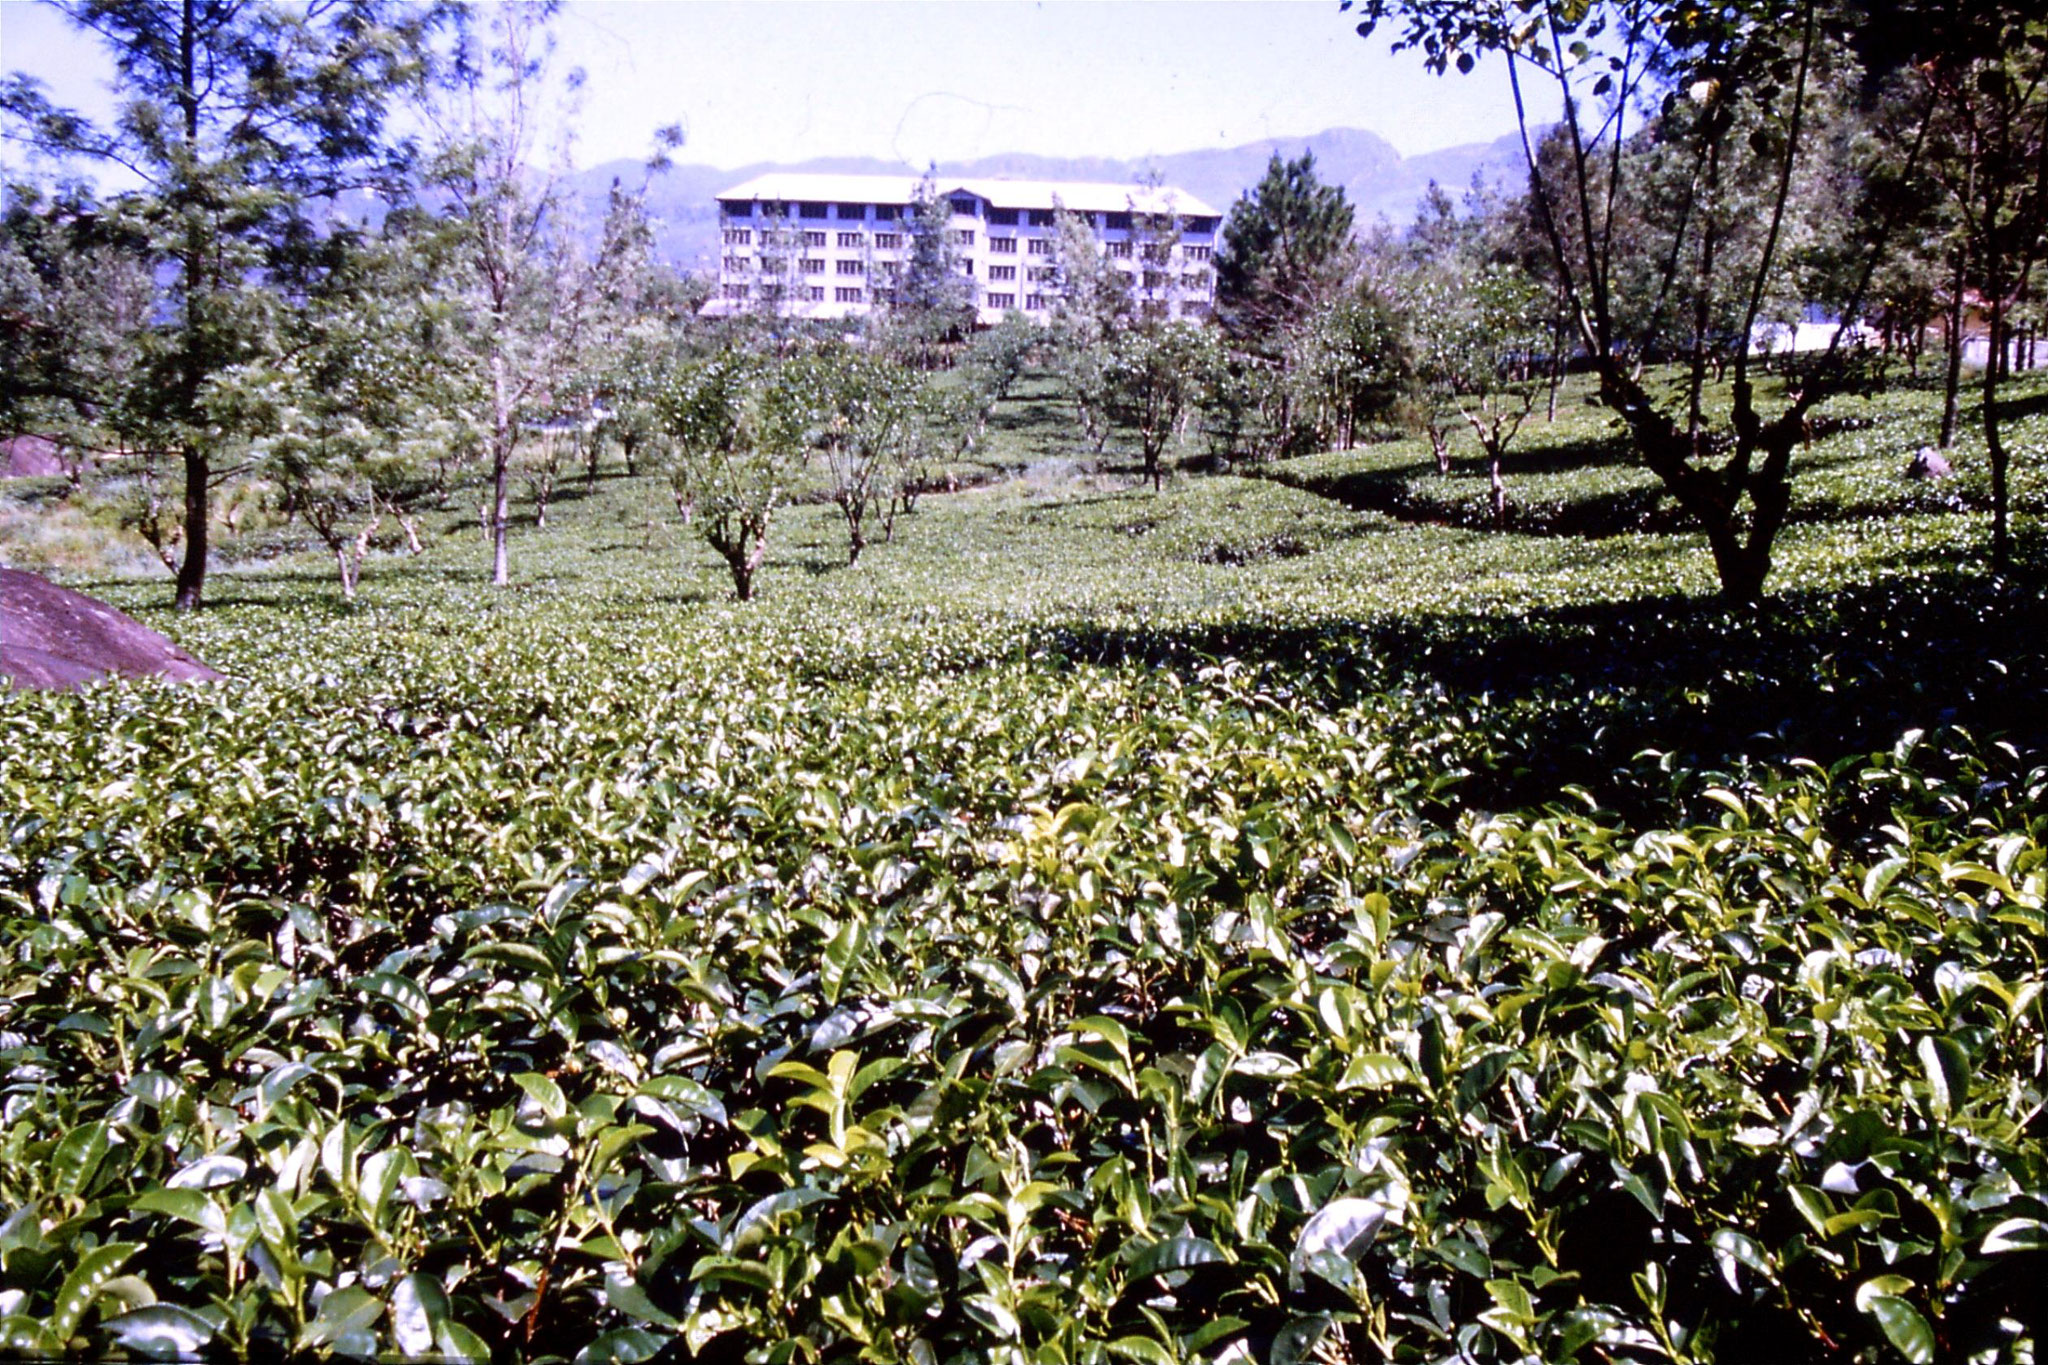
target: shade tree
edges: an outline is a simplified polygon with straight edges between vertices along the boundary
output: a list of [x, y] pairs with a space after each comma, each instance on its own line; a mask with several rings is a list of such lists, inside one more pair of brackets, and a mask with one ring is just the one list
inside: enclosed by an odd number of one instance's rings
[[1182, 433], [1221, 357], [1212, 329], [1196, 323], [1169, 320], [1124, 329], [1112, 337], [1103, 356], [1103, 405], [1106, 416], [1135, 435], [1145, 477], [1157, 490], [1163, 487], [1166, 450]]
[[657, 403], [660, 421], [669, 438], [668, 479], [677, 510], [725, 562], [739, 601], [753, 598], [756, 576], [765, 560], [772, 521], [802, 473], [815, 410], [808, 383], [790, 373], [788, 362], [736, 349], [679, 364], [669, 374]]
[[[1761, 396], [1749, 343], [1772, 300], [1787, 296], [1801, 201], [1814, 175], [1811, 141], [1831, 93], [1856, 85], [1849, 47], [1857, 15], [1815, 0], [1758, 0], [1710, 8], [1525, 0], [1475, 7], [1446, 0], [1364, 0], [1362, 34], [1385, 22], [1396, 27], [1395, 49], [1417, 51], [1430, 70], [1471, 72], [1486, 55], [1501, 59], [1519, 117], [1530, 213], [1605, 405], [1619, 417], [1641, 459], [1706, 535], [1725, 596], [1741, 603], [1760, 599], [1771, 568], [1773, 547], [1790, 509], [1792, 460], [1812, 410], [1845, 378], [1840, 331], [1826, 355], [1800, 372], [1775, 410]], [[1725, 424], [1695, 423], [1689, 399], [1654, 392], [1639, 371], [1637, 337], [1686, 270], [1693, 212], [1714, 213], [1716, 176], [1747, 155], [1765, 171], [1752, 207], [1753, 245], [1737, 253], [1692, 258], [1692, 274], [1732, 301], [1733, 326], [1715, 330], [1732, 372], [1732, 406]], [[1645, 248], [1627, 210], [1644, 168], [1629, 150], [1653, 119], [1655, 136], [1675, 145], [1694, 172], [1681, 177], [1668, 232], [1679, 248], [1638, 274], [1654, 282], [1647, 291], [1622, 288]], [[1859, 317], [1891, 226], [1882, 213], [1852, 218], [1859, 250], [1838, 301], [1845, 324]], [[1532, 101], [1539, 86], [1556, 98], [1562, 117], [1544, 139]]]

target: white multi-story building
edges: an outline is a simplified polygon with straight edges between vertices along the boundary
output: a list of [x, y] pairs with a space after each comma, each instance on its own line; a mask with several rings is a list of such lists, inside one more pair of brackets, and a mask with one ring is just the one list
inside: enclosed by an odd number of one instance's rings
[[[971, 178], [938, 181], [939, 192], [953, 210], [948, 230], [980, 322], [990, 325], [1012, 310], [1043, 320], [1055, 306], [1058, 214], [1081, 215], [1092, 225], [1108, 266], [1123, 273], [1139, 306], [1156, 317], [1207, 317], [1214, 304], [1213, 257], [1221, 215], [1202, 201], [1173, 187]], [[921, 181], [913, 177], [842, 174], [770, 173], [720, 192], [721, 263], [718, 292], [704, 310], [716, 316], [757, 310], [814, 319], [858, 316], [889, 302], [911, 252], [909, 222]]]

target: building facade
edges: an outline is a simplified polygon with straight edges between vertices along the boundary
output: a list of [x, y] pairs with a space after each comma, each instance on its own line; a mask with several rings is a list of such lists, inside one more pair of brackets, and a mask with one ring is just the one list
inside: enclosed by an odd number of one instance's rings
[[[1013, 310], [1042, 321], [1057, 304], [1060, 214], [1080, 216], [1092, 227], [1108, 267], [1122, 273], [1139, 308], [1155, 317], [1206, 318], [1214, 308], [1213, 258], [1221, 215], [1200, 200], [1171, 187], [975, 178], [938, 182], [952, 211], [947, 230], [979, 322], [991, 325]], [[718, 290], [704, 311], [717, 316], [755, 311], [807, 318], [852, 318], [888, 305], [912, 251], [910, 225], [920, 181], [912, 177], [771, 172], [719, 193], [721, 260]]]

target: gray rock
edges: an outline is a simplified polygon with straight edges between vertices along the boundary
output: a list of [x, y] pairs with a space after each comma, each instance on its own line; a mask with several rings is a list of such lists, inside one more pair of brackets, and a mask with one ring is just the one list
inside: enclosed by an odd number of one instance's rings
[[0, 673], [10, 678], [13, 689], [72, 690], [106, 675], [158, 676], [178, 681], [219, 680], [222, 676], [160, 634], [112, 607], [23, 570], [0, 568]]
[[1910, 480], [1923, 481], [1947, 478], [1953, 474], [1952, 466], [1944, 456], [1932, 446], [1923, 446], [1915, 454], [1905, 470], [1905, 477]]
[[0, 439], [0, 477], [9, 478], [44, 477], [63, 475], [67, 472], [57, 445], [46, 437], [31, 433]]

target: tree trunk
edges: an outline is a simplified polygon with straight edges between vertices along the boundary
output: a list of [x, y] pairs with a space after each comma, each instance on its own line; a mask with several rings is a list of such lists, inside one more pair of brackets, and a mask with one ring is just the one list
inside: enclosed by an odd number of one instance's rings
[[1425, 426], [1439, 476], [1448, 476], [1451, 471], [1451, 460], [1449, 450], [1449, 430], [1432, 420]]
[[1957, 248], [1951, 298], [1947, 315], [1947, 353], [1945, 360], [1943, 407], [1938, 445], [1944, 450], [1953, 447], [1958, 420], [1960, 384], [1963, 349], [1964, 294], [1966, 255], [1960, 244]]
[[1771, 562], [1768, 543], [1759, 544], [1755, 537], [1744, 538], [1731, 519], [1718, 528], [1708, 528], [1708, 536], [1724, 598], [1734, 605], [1752, 606], [1761, 601]]
[[2009, 522], [2008, 452], [2004, 443], [1998, 408], [1998, 388], [2001, 378], [2000, 354], [2006, 342], [2002, 298], [1994, 296], [1990, 301], [1990, 311], [1987, 361], [1982, 378], [1983, 426], [1992, 479], [1993, 547], [1992, 560], [1994, 573], [2002, 576], [2008, 572], [2010, 559]]
[[197, 610], [201, 605], [207, 566], [209, 535], [209, 463], [207, 455], [197, 447], [187, 447], [183, 453], [185, 474], [184, 505], [185, 550], [176, 577], [175, 608], [181, 610]]
[[1497, 446], [1489, 446], [1489, 493], [1492, 518], [1496, 529], [1505, 529], [1507, 518], [1507, 502], [1501, 468], [1501, 453]]
[[507, 540], [509, 513], [508, 460], [500, 453], [494, 458], [490, 529], [493, 555], [492, 582], [493, 586], [509, 586], [509, 565]]

